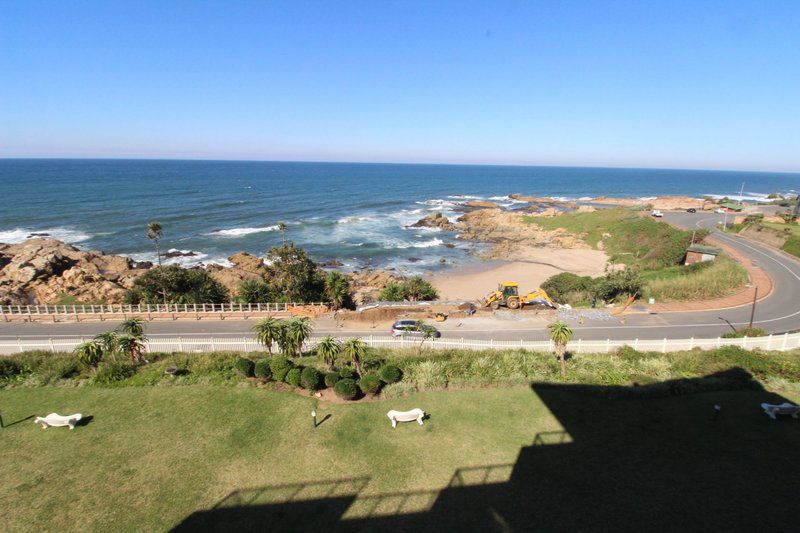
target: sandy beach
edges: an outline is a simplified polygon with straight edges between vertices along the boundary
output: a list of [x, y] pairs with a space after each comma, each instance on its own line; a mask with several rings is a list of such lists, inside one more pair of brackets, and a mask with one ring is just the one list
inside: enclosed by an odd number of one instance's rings
[[531, 248], [525, 247], [518, 256], [519, 260], [510, 262], [490, 261], [471, 265], [436, 274], [428, 278], [437, 289], [442, 299], [476, 299], [484, 296], [502, 281], [512, 281], [520, 284], [520, 290], [526, 292], [535, 290], [550, 276], [563, 272], [569, 272], [579, 275], [599, 276], [603, 274], [607, 259], [606, 254], [601, 250], [582, 249]]

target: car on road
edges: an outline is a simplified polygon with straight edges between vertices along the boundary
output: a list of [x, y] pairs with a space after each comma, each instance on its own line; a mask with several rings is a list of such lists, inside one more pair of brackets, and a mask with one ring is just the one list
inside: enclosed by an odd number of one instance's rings
[[435, 327], [425, 324], [422, 321], [410, 319], [406, 319], [402, 320], [399, 320], [393, 323], [391, 331], [391, 335], [394, 337], [401, 337], [405, 336], [414, 337], [424, 337], [425, 335], [423, 328], [430, 329], [432, 338], [441, 338], [441, 333]]
[[720, 214], [724, 214], [728, 212], [723, 208], [717, 208], [719, 209], [715, 210], [715, 213]]
[[651, 212], [651, 216], [659, 218], [663, 217], [663, 213], [659, 210], [654, 210]]
[[689, 213], [695, 213], [697, 212], [696, 208], [688, 208], [686, 212]]

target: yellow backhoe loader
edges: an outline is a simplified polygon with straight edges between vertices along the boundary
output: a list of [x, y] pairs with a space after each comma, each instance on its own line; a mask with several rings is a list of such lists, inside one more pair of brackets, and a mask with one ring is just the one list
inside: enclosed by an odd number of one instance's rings
[[489, 293], [486, 297], [478, 301], [479, 306], [484, 307], [489, 307], [496, 310], [503, 306], [513, 309], [519, 309], [528, 304], [540, 303], [555, 309], [556, 305], [545, 291], [540, 288], [520, 297], [518, 284], [511, 282], [503, 282], [498, 285], [498, 289]]

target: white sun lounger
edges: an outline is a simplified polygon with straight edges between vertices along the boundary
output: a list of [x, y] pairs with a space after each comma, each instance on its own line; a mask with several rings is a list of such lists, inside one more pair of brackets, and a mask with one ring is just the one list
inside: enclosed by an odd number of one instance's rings
[[423, 425], [423, 420], [425, 413], [422, 409], [416, 408], [409, 411], [399, 411], [391, 410], [386, 414], [392, 423], [392, 427], [395, 428], [398, 422], [408, 422], [417, 421], [419, 425]]
[[765, 413], [772, 419], [776, 419], [776, 415], [789, 415], [796, 419], [797, 419], [800, 414], [800, 406], [786, 402], [782, 404], [774, 404], [762, 403], [761, 406]]
[[68, 426], [71, 431], [77, 423], [83, 416], [79, 413], [67, 416], [63, 416], [56, 413], [51, 413], [44, 417], [36, 417], [33, 423], [42, 424], [43, 430], [51, 426], [58, 427]]

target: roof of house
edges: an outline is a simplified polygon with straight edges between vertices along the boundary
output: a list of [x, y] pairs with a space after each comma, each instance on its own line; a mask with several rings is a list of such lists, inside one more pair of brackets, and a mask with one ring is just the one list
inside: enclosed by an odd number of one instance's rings
[[722, 203], [721, 206], [727, 209], [735, 211], [739, 211], [743, 210], [744, 206], [738, 204], [730, 203]]
[[690, 246], [687, 250], [687, 252], [694, 252], [703, 254], [714, 255], [718, 255], [721, 253], [721, 249], [709, 246], [695, 244]]

